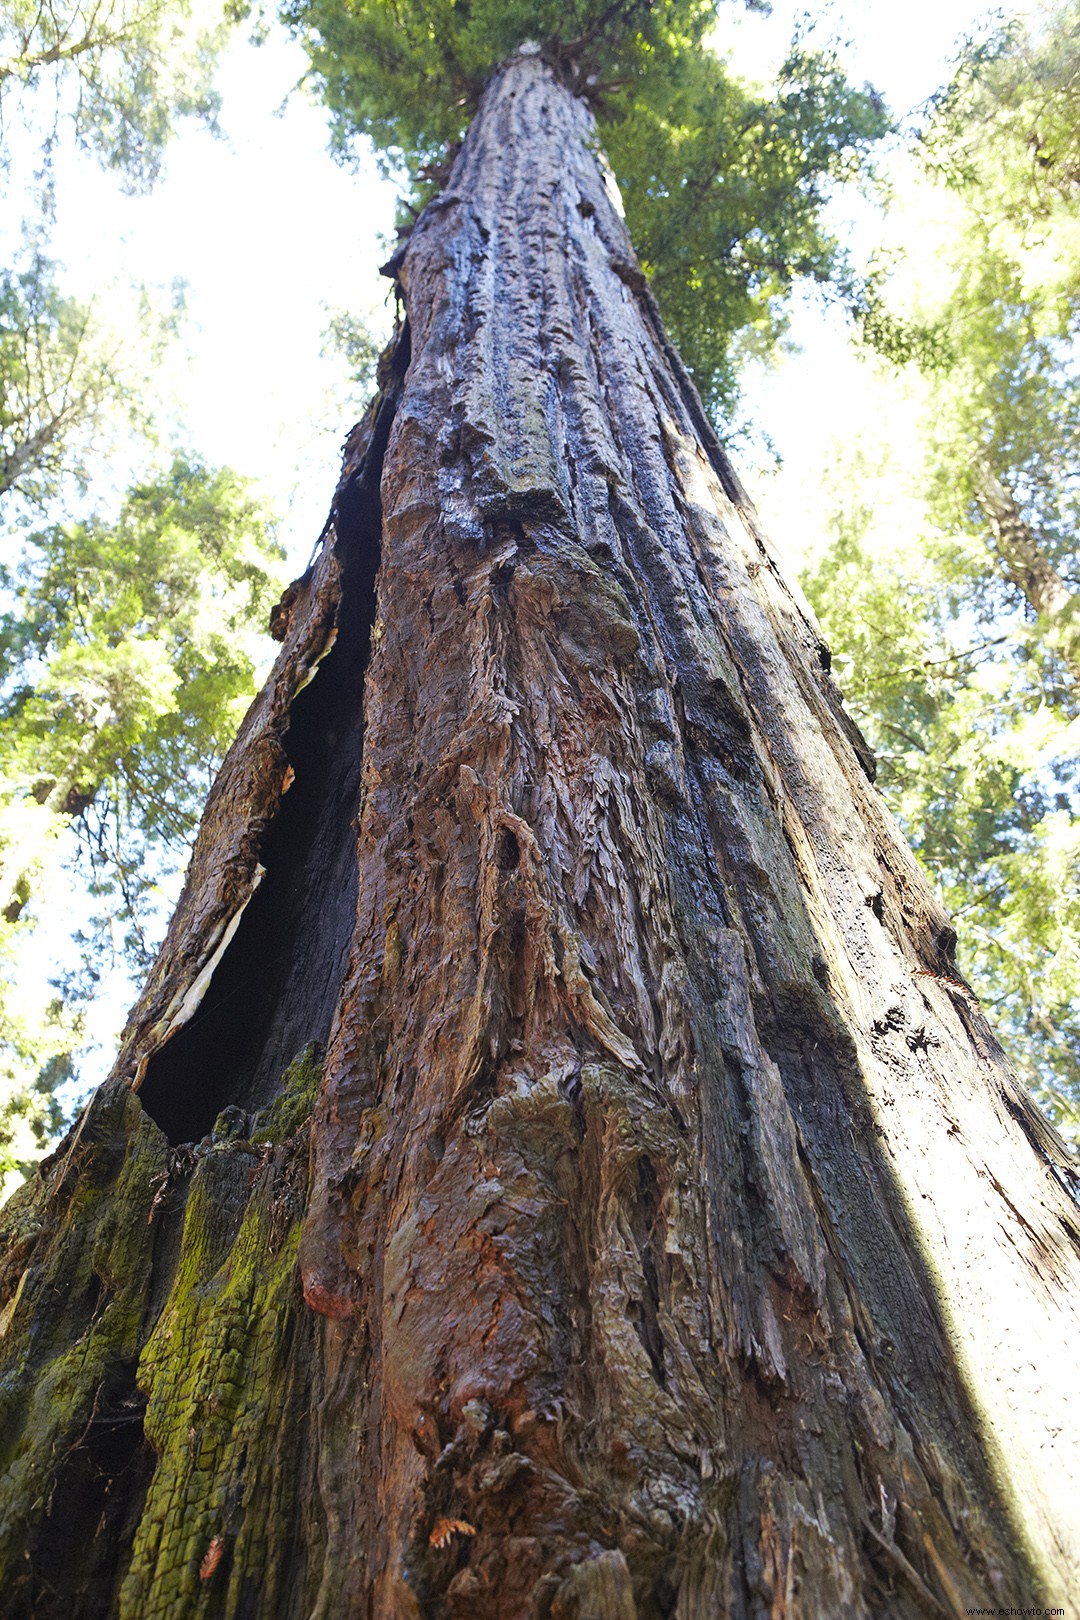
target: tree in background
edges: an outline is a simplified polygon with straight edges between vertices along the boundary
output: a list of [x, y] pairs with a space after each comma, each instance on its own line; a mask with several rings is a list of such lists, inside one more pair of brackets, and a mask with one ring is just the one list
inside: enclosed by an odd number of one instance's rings
[[[156, 178], [177, 118], [187, 116], [213, 121], [220, 104], [211, 80], [227, 27], [223, 14], [200, 21], [195, 8], [181, 0], [76, 0], [70, 4], [44, 0], [3, 0], [0, 12], [0, 127], [9, 139], [13, 127], [29, 122], [35, 145], [55, 140], [62, 125], [134, 188], [143, 188]], [[7, 167], [7, 149], [0, 149], [0, 162]]]
[[935, 267], [904, 314], [934, 336], [922, 351], [927, 466], [921, 487], [924, 538], [913, 556], [873, 525], [873, 508], [889, 480], [844, 457], [832, 490], [838, 509], [837, 542], [806, 583], [827, 633], [844, 658], [843, 685], [881, 760], [881, 784], [958, 924], [963, 959], [1029, 1085], [1059, 1124], [1074, 1135], [1080, 1122], [1080, 830], [1076, 765], [1080, 702], [1080, 570], [1076, 541], [1080, 512], [1080, 395], [1077, 338], [1080, 327], [1080, 187], [1077, 58], [1080, 9], [1065, 3], [970, 45], [949, 87], [937, 98], [923, 136], [922, 218], [937, 221], [934, 246], [920, 236], [920, 262]]
[[949, 88], [938, 100], [923, 140], [929, 167], [960, 204], [952, 289], [940, 317], [954, 361], [938, 395], [939, 510], [989, 540], [999, 574], [1030, 609], [1035, 635], [1075, 684], [1080, 682], [1080, 572], [1076, 543], [1080, 496], [1080, 370], [1077, 359], [1080, 313], [1080, 87], [1076, 70], [1080, 7], [1067, 0], [1026, 26], [1015, 24], [969, 50]]
[[[25, 1015], [26, 985], [5, 984], [0, 1025], [7, 1037], [8, 1134], [28, 1111], [31, 1128], [55, 1129], [56, 1110], [49, 1103], [58, 1076], [68, 1077], [77, 1041], [79, 1006], [92, 996], [103, 965], [118, 957], [144, 972], [161, 925], [160, 883], [185, 862], [206, 792], [255, 688], [252, 627], [265, 625], [280, 583], [273, 570], [281, 558], [268, 517], [236, 475], [177, 458], [166, 474], [127, 493], [117, 519], [70, 522], [29, 534], [21, 564], [0, 579], [10, 606], [0, 621], [0, 776], [0, 951], [10, 964], [43, 910], [40, 890], [57, 864], [75, 866], [101, 916], [86, 918], [80, 993], [50, 1000], [35, 1026]], [[43, 1094], [46, 1109], [35, 1114], [32, 1101]]]
[[[0, 9], [0, 114], [4, 139], [0, 175], [9, 194], [31, 148], [37, 155], [21, 240], [8, 214], [10, 264], [0, 272], [0, 516], [6, 525], [0, 637], [0, 1174], [26, 1166], [63, 1121], [56, 1085], [71, 1078], [88, 1008], [110, 966], [141, 972], [162, 922], [159, 892], [184, 864], [202, 799], [255, 686], [256, 634], [263, 629], [281, 556], [270, 518], [232, 471], [210, 469], [188, 453], [162, 451], [153, 374], [166, 346], [178, 340], [178, 308], [158, 316], [145, 293], [131, 292], [122, 336], [91, 306], [67, 296], [47, 245], [54, 203], [50, 169], [58, 141], [76, 139], [138, 191], [156, 178], [177, 117], [214, 118], [211, 76], [224, 25], [201, 30], [184, 6], [21, 7], [16, 1]], [[77, 933], [61, 966], [24, 967], [35, 929], [53, 937]], [[140, 469], [126, 493], [108, 488], [116, 463]]]
[[0, 5], [0, 192], [6, 205], [7, 263], [0, 274], [0, 498], [13, 489], [35, 508], [86, 482], [89, 457], [100, 457], [110, 402], [147, 425], [146, 412], [136, 401], [153, 363], [137, 378], [118, 356], [129, 340], [103, 332], [92, 310], [63, 295], [47, 244], [54, 205], [52, 157], [58, 142], [73, 140], [117, 173], [127, 190], [142, 191], [155, 181], [178, 119], [187, 116], [213, 124], [219, 103], [211, 79], [226, 32], [223, 19], [201, 27], [190, 5], [123, 0], [67, 5], [6, 0]]
[[0, 270], [0, 510], [9, 524], [9, 540], [49, 511], [84, 498], [94, 472], [98, 475], [127, 438], [153, 436], [145, 399], [148, 373], [167, 342], [176, 336], [176, 316], [155, 319], [149, 307], [131, 310], [132, 327], [123, 338], [102, 325], [91, 307], [61, 293], [57, 267], [47, 255], [40, 239], [26, 243], [22, 269]]
[[[58, 142], [74, 140], [118, 174], [127, 190], [145, 190], [156, 179], [177, 119], [186, 115], [214, 123], [218, 103], [211, 82], [225, 24], [200, 31], [188, 5], [140, 4], [135, 0], [64, 6], [4, 0], [0, 12], [0, 192], [6, 205], [7, 263], [0, 273], [0, 497], [6, 497], [4, 518], [12, 522], [12, 493], [37, 516], [48, 502], [71, 501], [123, 424], [149, 430], [149, 416], [139, 398], [155, 363], [152, 343], [140, 371], [121, 359], [133, 336], [106, 332], [93, 310], [62, 293], [59, 267], [49, 258], [48, 241], [53, 209], [52, 156]], [[128, 325], [146, 324], [133, 311]]]
[[4, 1213], [1, 1533], [12, 1619], [216, 1616], [629, 1620], [961, 1614], [974, 1606], [1067, 1603], [1078, 1595], [1068, 1544], [1080, 1502], [1072, 1390], [1080, 1239], [1068, 1156], [1014, 1077], [952, 956], [953, 930], [868, 781], [869, 757], [829, 678], [827, 649], [785, 585], [635, 260], [589, 107], [620, 77], [679, 91], [700, 52], [711, 9], [694, 4], [498, 5], [353, 5], [348, 27], [369, 30], [334, 92], [361, 129], [403, 106], [415, 123], [404, 154], [431, 165], [463, 89], [455, 69], [467, 44], [484, 88], [457, 158], [391, 264], [406, 318], [379, 368], [380, 396], [351, 437], [325, 543], [273, 616], [283, 649], [211, 792], [184, 892], [111, 1076], [61, 1149]]

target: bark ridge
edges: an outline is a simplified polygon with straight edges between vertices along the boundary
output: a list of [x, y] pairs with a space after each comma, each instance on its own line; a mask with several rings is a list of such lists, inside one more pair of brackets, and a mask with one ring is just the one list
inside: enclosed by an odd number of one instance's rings
[[[382, 401], [353, 437], [324, 548], [279, 615], [284, 651], [215, 788], [183, 902], [108, 1086], [71, 1143], [9, 1217], [8, 1332], [20, 1401], [63, 1371], [66, 1404], [35, 1405], [5, 1448], [15, 1615], [239, 1615], [681, 1620], [959, 1615], [978, 1603], [1066, 1602], [1076, 1591], [1077, 1447], [1064, 1348], [1075, 1330], [1078, 1227], [1067, 1155], [1019, 1088], [952, 956], [955, 936], [869, 783], [867, 750], [842, 709], [817, 627], [787, 585], [658, 319], [583, 105], [534, 54], [496, 75], [443, 193], [421, 218], [396, 266], [408, 323], [384, 369]], [[57, 1584], [53, 1511], [34, 1510], [84, 1426], [131, 1411], [132, 1445], [99, 1464], [109, 1536], [81, 1541], [82, 1597]], [[90, 1297], [90, 1276], [106, 1277], [105, 1303], [73, 1309], [63, 1346], [50, 1293], [63, 1275]], [[234, 1038], [214, 986], [235, 1003], [260, 973], [270, 987]], [[70, 1213], [92, 1184], [122, 1218], [106, 1231]], [[342, 859], [342, 806], [354, 793], [359, 813]]]

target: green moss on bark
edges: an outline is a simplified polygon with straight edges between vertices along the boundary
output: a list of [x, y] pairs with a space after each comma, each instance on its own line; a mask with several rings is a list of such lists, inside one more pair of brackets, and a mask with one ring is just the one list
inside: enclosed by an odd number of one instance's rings
[[[18, 1300], [7, 1325], [0, 1362], [0, 1584], [20, 1595], [41, 1568], [54, 1591], [93, 1583], [104, 1575], [93, 1542], [76, 1558], [77, 1537], [71, 1537], [67, 1561], [51, 1552], [52, 1528], [60, 1533], [97, 1506], [80, 1473], [84, 1457], [91, 1462], [104, 1439], [122, 1449], [125, 1431], [137, 1447], [142, 1409], [132, 1381], [148, 1302], [155, 1237], [150, 1211], [168, 1167], [168, 1143], [125, 1086], [113, 1083], [99, 1091], [71, 1142], [44, 1179], [35, 1182], [5, 1218], [0, 1248], [10, 1233], [22, 1270], [5, 1281]], [[107, 1466], [93, 1468], [90, 1488], [107, 1479]]]
[[235, 1617], [255, 1612], [252, 1603], [289, 1613], [285, 1595], [308, 1585], [312, 1547], [320, 1544], [319, 1528], [310, 1521], [306, 1483], [309, 1340], [314, 1327], [300, 1295], [296, 1258], [308, 1173], [306, 1124], [320, 1070], [311, 1048], [286, 1073], [281, 1094], [253, 1139], [216, 1142], [197, 1163], [187, 1204], [180, 1254], [170, 1296], [140, 1357], [137, 1382], [148, 1398], [145, 1430], [158, 1458], [120, 1596], [121, 1619], [203, 1616]]
[[315, 1510], [314, 1459], [308, 1436], [315, 1323], [303, 1303], [295, 1260], [308, 1183], [308, 1124], [320, 1074], [318, 1048], [310, 1047], [285, 1071], [279, 1096], [247, 1137], [244, 1114], [229, 1108], [194, 1154], [174, 1152], [127, 1085], [112, 1082], [97, 1094], [70, 1145], [0, 1216], [0, 1576], [13, 1620], [191, 1617], [238, 1620], [281, 1602], [281, 1613], [302, 1607], [319, 1576], [323, 1535]]

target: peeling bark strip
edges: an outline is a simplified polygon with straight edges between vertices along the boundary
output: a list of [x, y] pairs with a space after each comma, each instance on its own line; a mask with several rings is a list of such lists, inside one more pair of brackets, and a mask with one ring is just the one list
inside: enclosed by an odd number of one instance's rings
[[[840, 708], [817, 630], [785, 586], [656, 316], [584, 109], [535, 56], [519, 56], [493, 80], [444, 193], [423, 215], [397, 268], [409, 318], [378, 409], [352, 446], [327, 547], [280, 613], [284, 652], [215, 788], [182, 905], [109, 1085], [43, 1177], [6, 1211], [2, 1523], [13, 1616], [433, 1620], [820, 1620], [956, 1616], [979, 1604], [1075, 1603], [1080, 1460], [1074, 1407], [1078, 1227], [1063, 1149], [1019, 1088], [950, 958], [954, 935], [867, 781], [867, 752]], [[308, 1192], [309, 1099], [321, 1067]]]
[[174, 1142], [200, 1138], [226, 1104], [256, 1107], [271, 1102], [285, 1067], [301, 1048], [329, 1034], [357, 903], [354, 822], [363, 742], [363, 677], [370, 650], [374, 581], [379, 559], [378, 479], [398, 382], [391, 376], [387, 392], [350, 437], [343, 474], [317, 559], [276, 608], [271, 627], [284, 646], [266, 687], [251, 709], [211, 793], [185, 889], [149, 984], [128, 1025], [114, 1074], [132, 1073], [144, 1105]]

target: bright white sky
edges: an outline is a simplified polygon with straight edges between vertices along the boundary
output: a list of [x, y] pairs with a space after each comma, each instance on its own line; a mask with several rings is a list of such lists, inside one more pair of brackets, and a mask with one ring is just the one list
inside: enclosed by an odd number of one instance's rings
[[[827, 533], [820, 507], [821, 473], [835, 462], [838, 448], [865, 435], [882, 413], [883, 392], [875, 368], [851, 346], [849, 326], [839, 309], [826, 310], [812, 293], [795, 304], [790, 335], [795, 350], [767, 367], [755, 368], [746, 378], [745, 395], [751, 419], [765, 431], [781, 463], [778, 467], [748, 451], [741, 471], [780, 555], [791, 569], [823, 546]], [[731, 30], [736, 63], [749, 75], [765, 76], [780, 62], [787, 39], [810, 8], [820, 34], [839, 41], [851, 81], [872, 83], [901, 124], [914, 120], [925, 101], [948, 80], [957, 49], [991, 12], [991, 5], [973, 0], [852, 0], [809, 8], [795, 0], [777, 0], [767, 20], [745, 12]], [[890, 450], [901, 459], [919, 457], [917, 412], [912, 400], [908, 410], [893, 391], [888, 398]], [[839, 235], [848, 229], [872, 248], [880, 225], [875, 210], [858, 197], [838, 198], [833, 210]], [[1025, 12], [1024, 0], [1017, 0], [1010, 13]]]
[[[69, 157], [60, 163], [55, 246], [76, 293], [90, 297], [118, 274], [167, 288], [177, 276], [187, 282], [189, 364], [171, 369], [160, 381], [173, 396], [185, 436], [204, 456], [255, 477], [287, 517], [286, 537], [295, 566], [302, 567], [323, 521], [336, 476], [337, 448], [357, 413], [357, 401], [345, 397], [344, 368], [320, 355], [328, 305], [388, 324], [387, 283], [376, 274], [393, 217], [393, 192], [370, 165], [358, 173], [340, 168], [327, 154], [325, 113], [301, 91], [290, 95], [305, 70], [301, 47], [277, 33], [259, 49], [240, 38], [229, 52], [221, 74], [223, 141], [192, 125], [170, 148], [165, 178], [148, 198], [129, 198], [88, 158]], [[851, 78], [873, 82], [894, 111], [906, 116], [944, 80], [956, 41], [986, 9], [972, 0], [850, 0], [812, 8], [820, 32], [847, 41]], [[847, 353], [841, 326], [810, 305], [798, 313], [793, 332], [806, 353], [751, 381], [748, 403], [790, 468], [789, 491], [826, 452], [831, 435], [859, 416], [859, 366]], [[765, 79], [780, 59], [807, 5], [777, 0], [768, 19], [733, 3], [723, 8], [717, 38], [748, 77]], [[775, 507], [784, 525], [785, 500], [772, 479], [760, 491], [766, 509]], [[802, 550], [802, 540], [791, 533], [787, 547]]]
[[379, 238], [393, 230], [394, 195], [374, 171], [350, 173], [328, 155], [326, 118], [320, 106], [303, 93], [290, 94], [305, 69], [304, 53], [281, 33], [259, 48], [239, 38], [226, 57], [218, 81], [223, 98], [222, 139], [193, 124], [183, 128], [168, 152], [166, 176], [147, 197], [129, 197], [88, 157], [68, 153], [59, 167], [55, 251], [68, 268], [73, 292], [87, 298], [120, 274], [136, 282], [168, 289], [176, 277], [186, 283], [188, 317], [183, 336], [191, 360], [177, 360], [160, 382], [175, 399], [184, 437], [214, 464], [226, 463], [259, 480], [276, 506], [286, 512], [291, 558], [302, 568], [322, 525], [336, 479], [337, 448], [358, 412], [349, 398], [346, 367], [321, 355], [329, 307], [348, 310], [390, 328], [385, 301], [391, 284], [377, 274], [386, 255]]
[[[294, 568], [301, 570], [322, 527], [337, 475], [338, 449], [362, 403], [350, 395], [344, 362], [320, 354], [329, 309], [347, 310], [388, 331], [387, 282], [377, 274], [393, 224], [394, 195], [371, 163], [358, 173], [343, 169], [328, 156], [325, 113], [297, 87], [306, 63], [299, 47], [277, 32], [259, 49], [240, 38], [227, 55], [220, 76], [223, 140], [191, 125], [170, 147], [165, 177], [148, 197], [130, 198], [87, 157], [59, 155], [55, 254], [67, 266], [69, 291], [88, 299], [119, 277], [168, 289], [178, 276], [187, 285], [186, 361], [173, 361], [157, 378], [185, 442], [214, 464], [228, 463], [253, 478], [286, 517], [284, 535]], [[809, 301], [797, 311], [792, 331], [803, 351], [748, 379], [747, 403], [784, 461], [780, 475], [744, 461], [743, 470], [781, 552], [795, 558], [813, 545], [820, 531], [814, 496], [817, 471], [833, 454], [836, 440], [855, 435], [875, 406], [872, 378], [848, 348], [843, 322]], [[954, 46], [987, 8], [970, 0], [851, 0], [814, 9], [820, 32], [850, 42], [845, 55], [851, 78], [873, 82], [895, 113], [908, 115], [947, 78]], [[733, 3], [723, 9], [717, 40], [747, 77], [766, 81], [780, 61], [806, 4], [777, 0], [768, 19]], [[95, 1027], [103, 1065], [129, 993], [124, 985], [105, 998]], [[31, 951], [25, 967], [44, 976], [40, 955]], [[87, 1080], [99, 1065], [92, 1058], [83, 1071]]]

